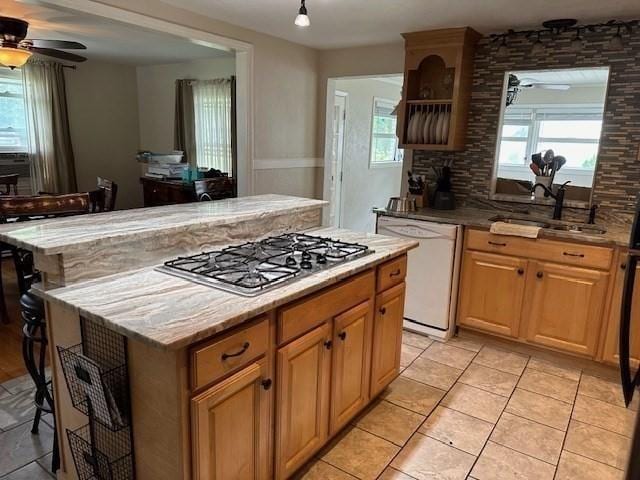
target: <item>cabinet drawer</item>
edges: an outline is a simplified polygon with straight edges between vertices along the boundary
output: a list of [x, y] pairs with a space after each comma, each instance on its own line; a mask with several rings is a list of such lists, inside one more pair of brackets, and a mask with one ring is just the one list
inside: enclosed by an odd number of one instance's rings
[[252, 360], [267, 353], [269, 343], [269, 322], [267, 317], [262, 317], [252, 325], [221, 338], [195, 348], [191, 353], [191, 381], [193, 389], [198, 389], [211, 383], [223, 376], [239, 369]]
[[407, 255], [402, 256], [394, 259], [383, 264], [378, 267], [376, 292], [379, 293], [403, 282], [406, 275], [407, 263]]
[[469, 229], [466, 236], [466, 248], [469, 249], [502, 254], [571, 265], [609, 270], [614, 252], [611, 248], [561, 241], [557, 241], [545, 239], [530, 239], [500, 235], [495, 235], [485, 231]]
[[375, 276], [373, 271], [368, 271], [344, 282], [337, 286], [326, 289], [317, 294], [313, 294], [279, 310], [278, 315], [278, 343], [281, 344], [289, 341], [310, 330], [326, 321], [373, 296]]

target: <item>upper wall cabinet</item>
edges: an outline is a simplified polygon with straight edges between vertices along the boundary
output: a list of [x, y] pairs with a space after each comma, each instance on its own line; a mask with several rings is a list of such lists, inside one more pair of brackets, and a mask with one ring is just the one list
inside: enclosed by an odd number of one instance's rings
[[417, 150], [432, 150], [455, 151], [463, 150], [465, 146], [467, 119], [471, 94], [475, 46], [481, 35], [472, 29], [467, 27], [402, 34], [405, 39], [405, 75], [403, 99], [398, 112], [399, 141], [402, 147]]

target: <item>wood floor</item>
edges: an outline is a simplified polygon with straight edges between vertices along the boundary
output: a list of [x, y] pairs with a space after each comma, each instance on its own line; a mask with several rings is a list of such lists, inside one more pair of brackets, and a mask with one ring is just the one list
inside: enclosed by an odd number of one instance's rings
[[23, 375], [28, 372], [24, 366], [22, 354], [22, 322], [20, 317], [19, 298], [19, 293], [14, 266], [11, 259], [7, 258], [2, 259], [2, 273], [5, 297], [10, 319], [10, 324], [4, 324], [0, 323], [0, 383]]

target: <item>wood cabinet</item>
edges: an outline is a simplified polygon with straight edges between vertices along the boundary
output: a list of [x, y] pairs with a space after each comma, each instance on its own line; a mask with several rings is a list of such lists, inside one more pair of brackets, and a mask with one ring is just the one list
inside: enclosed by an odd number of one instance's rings
[[194, 479], [200, 480], [265, 479], [272, 478], [269, 470], [271, 452], [270, 447], [271, 423], [270, 380], [267, 376], [266, 360], [262, 359], [249, 365], [234, 375], [195, 397], [191, 400], [193, 450], [194, 460]]
[[[608, 320], [603, 351], [603, 360], [608, 363], [618, 365], [619, 361], [619, 331], [624, 280], [627, 266], [625, 257], [627, 252], [625, 250], [621, 255], [615, 272], [614, 285], [608, 315]], [[634, 368], [640, 367], [640, 266], [637, 267], [636, 274], [636, 280], [634, 286], [634, 290], [632, 308], [632, 314], [630, 352], [631, 361]]]
[[338, 316], [334, 320], [333, 354], [332, 363], [330, 427], [330, 434], [335, 434], [355, 416], [367, 403], [369, 398], [370, 372], [373, 318], [372, 309], [372, 301], [367, 301]]
[[402, 337], [402, 328], [404, 308], [405, 284], [402, 283], [382, 293], [377, 295], [375, 305], [375, 317], [373, 333], [373, 344], [371, 370], [371, 397], [375, 396], [394, 380], [399, 373]]
[[490, 332], [512, 337], [517, 337], [519, 332], [519, 322], [525, 290], [526, 273], [528, 261], [520, 258], [474, 251], [466, 251], [464, 255], [462, 280], [460, 286], [460, 309], [458, 317], [458, 323]]
[[326, 323], [279, 349], [277, 355], [277, 389], [276, 402], [277, 406], [276, 455], [276, 478], [287, 478], [319, 449], [328, 438], [328, 424], [330, 393], [331, 355], [331, 344], [332, 334], [330, 324]]
[[531, 262], [526, 302], [523, 311], [523, 320], [527, 326], [526, 339], [531, 342], [571, 352], [592, 356], [596, 354], [606, 296], [609, 273], [595, 270], [542, 262]]
[[463, 150], [465, 146], [468, 113], [471, 94], [475, 46], [481, 35], [468, 27], [408, 33], [404, 34], [405, 42], [405, 77], [403, 95], [398, 114], [398, 134], [400, 145], [404, 148], [424, 150]]
[[190, 385], [195, 394], [191, 401], [193, 460], [193, 475], [195, 480], [289, 478], [370, 403], [371, 399], [389, 384], [399, 373], [405, 288], [406, 256], [402, 256], [296, 301], [261, 316], [243, 326], [192, 346], [189, 351], [190, 367]]
[[613, 248], [544, 239], [528, 239], [517, 237], [495, 235], [485, 231], [471, 229], [466, 232], [464, 253], [459, 293], [458, 324], [467, 327], [537, 345], [594, 358], [598, 356], [610, 280], [610, 271], [614, 254]]

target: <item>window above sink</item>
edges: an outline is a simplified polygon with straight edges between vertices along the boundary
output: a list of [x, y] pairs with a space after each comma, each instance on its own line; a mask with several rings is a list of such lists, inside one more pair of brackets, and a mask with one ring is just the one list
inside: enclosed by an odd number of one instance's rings
[[[609, 67], [599, 68], [505, 72], [504, 92], [492, 179], [491, 199], [531, 203], [552, 204], [552, 199], [532, 196], [531, 189], [535, 183], [559, 185], [570, 181], [566, 191], [565, 202], [568, 206], [589, 207], [598, 157], [609, 72]], [[540, 174], [536, 174], [537, 167], [531, 167], [533, 153], [544, 153], [551, 149], [556, 157], [564, 156], [563, 164], [556, 168], [550, 167]]]

